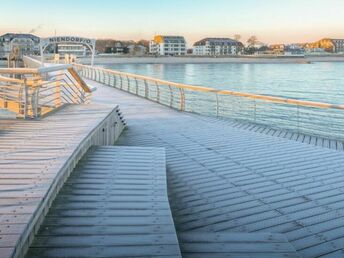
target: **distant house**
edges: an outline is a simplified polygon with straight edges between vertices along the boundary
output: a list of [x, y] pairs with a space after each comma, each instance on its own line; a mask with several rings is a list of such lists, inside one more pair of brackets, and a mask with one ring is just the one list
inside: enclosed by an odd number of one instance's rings
[[128, 46], [128, 51], [130, 55], [141, 56], [146, 54], [147, 50], [147, 48], [145, 46], [137, 44], [133, 44]]
[[124, 54], [128, 53], [128, 49], [122, 42], [118, 41], [114, 41], [115, 42], [111, 42], [113, 43], [106, 46], [105, 45], [105, 49], [104, 53], [110, 54]]
[[201, 40], [194, 43], [193, 48], [193, 54], [196, 55], [201, 55], [208, 56], [206, 55], [214, 56], [233, 55], [237, 55], [240, 51], [242, 47], [242, 43], [238, 41], [228, 38], [205, 38]]
[[185, 55], [187, 50], [186, 46], [186, 42], [183, 36], [168, 36], [158, 35], [154, 37], [154, 39], [150, 41], [149, 46], [149, 53], [158, 55], [163, 56], [178, 56]]
[[339, 53], [343, 53], [344, 51], [344, 39], [337, 39], [325, 38], [323, 39], [322, 39], [313, 43], [306, 43], [305, 46], [305, 50], [308, 52], [324, 52]]
[[293, 55], [304, 55], [305, 52], [304, 47], [302, 44], [287, 44], [286, 46], [285, 44], [284, 54], [288, 56]]
[[0, 37], [0, 58], [3, 58], [8, 56], [11, 52], [14, 47], [20, 48], [19, 49], [21, 54], [27, 55], [34, 54], [38, 54], [40, 50], [39, 44], [40, 42], [40, 38], [34, 35], [30, 34], [21, 34], [11, 33], [7, 33], [1, 36]]

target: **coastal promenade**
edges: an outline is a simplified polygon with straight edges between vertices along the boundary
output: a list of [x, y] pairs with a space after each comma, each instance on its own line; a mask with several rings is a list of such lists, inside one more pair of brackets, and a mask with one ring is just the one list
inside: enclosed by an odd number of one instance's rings
[[[230, 254], [234, 257], [279, 257], [275, 254], [262, 253], [256, 250], [255, 254], [243, 253], [228, 250], [226, 254], [215, 244], [203, 245], [211, 239], [210, 235], [216, 232], [227, 233], [274, 233], [283, 234], [301, 257], [343, 257], [344, 241], [344, 176], [343, 172], [344, 152], [321, 146], [250, 130], [243, 124], [229, 120], [221, 120], [173, 110], [142, 98], [93, 82], [98, 88], [94, 95], [94, 101], [105, 103], [119, 103], [128, 121], [128, 128], [119, 139], [116, 145], [135, 146], [162, 147], [166, 148], [169, 199], [178, 235], [182, 236], [185, 231], [203, 234], [209, 233], [209, 239], [197, 243], [205, 248], [189, 249], [187, 244], [183, 244], [183, 237], [179, 239], [183, 256], [191, 250], [197, 254], [192, 257], [207, 257], [207, 253], [219, 252], [217, 258]], [[286, 253], [286, 257], [295, 255]], [[241, 252], [248, 249], [242, 247]]]
[[[54, 111], [49, 116], [34, 120], [1, 120], [0, 147], [1, 220], [0, 257], [79, 257], [252, 257], [256, 258], [295, 257], [344, 257], [344, 177], [343, 173], [344, 155], [342, 142], [262, 125], [230, 119], [220, 119], [183, 111], [188, 103], [180, 90], [176, 99], [170, 84], [165, 92], [157, 84], [155, 93], [145, 84], [130, 85], [128, 76], [126, 88], [124, 79], [113, 78], [91, 68], [86, 73], [102, 83], [84, 78], [84, 84], [98, 88], [92, 94], [91, 104], [68, 105]], [[286, 100], [288, 102], [341, 110], [341, 106], [302, 101]], [[164, 105], [145, 99], [152, 95]], [[263, 96], [279, 103], [284, 99]], [[97, 147], [96, 145], [114, 145], [115, 147]], [[123, 115], [128, 125], [121, 135], [125, 126]], [[212, 89], [204, 89], [213, 94]]]

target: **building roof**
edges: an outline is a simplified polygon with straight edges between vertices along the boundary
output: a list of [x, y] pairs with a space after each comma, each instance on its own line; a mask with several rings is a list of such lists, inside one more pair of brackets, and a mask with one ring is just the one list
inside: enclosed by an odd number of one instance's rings
[[210, 42], [210, 44], [219, 45], [227, 45], [240, 44], [240, 42], [229, 38], [205, 38], [201, 40], [194, 43], [194, 46], [203, 46], [207, 43], [205, 42]]
[[[185, 38], [183, 36], [179, 36], [163, 35], [157, 35], [154, 37], [154, 41], [158, 43], [165, 43], [169, 42], [169, 43], [173, 43], [174, 40], [175, 41], [183, 41], [181, 42], [185, 43]], [[170, 42], [171, 40], [172, 42]]]
[[15, 38], [30, 38], [34, 40], [38, 40], [40, 39], [39, 37], [32, 34], [12, 33], [8, 33], [1, 35], [0, 38], [10, 38], [10, 40], [14, 39]]

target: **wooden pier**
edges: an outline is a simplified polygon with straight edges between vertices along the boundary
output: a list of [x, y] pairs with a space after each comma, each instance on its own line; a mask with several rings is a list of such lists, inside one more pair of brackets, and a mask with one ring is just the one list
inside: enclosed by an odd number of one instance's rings
[[[94, 101], [106, 103], [118, 102], [130, 125], [116, 144], [127, 146], [166, 147], [169, 199], [178, 236], [188, 232], [211, 233], [217, 232], [226, 233], [259, 233], [283, 234], [301, 257], [344, 257], [344, 189], [344, 151], [323, 146], [272, 135], [263, 131], [249, 130], [248, 126], [235, 121], [227, 121], [176, 111], [161, 105], [109, 87], [96, 84], [98, 88], [94, 95]], [[221, 257], [259, 257], [259, 252], [252, 254], [240, 252], [242, 256], [230, 256], [231, 252], [227, 252]], [[184, 250], [181, 245], [182, 255]]]
[[[178, 111], [151, 101], [89, 80], [87, 83], [96, 86], [91, 105], [70, 105], [40, 120], [0, 120], [0, 257], [67, 257], [210, 257], [344, 257], [344, 155], [342, 142], [269, 128], [265, 126], [229, 120], [222, 120]], [[124, 126], [123, 116], [119, 110], [119, 106], [128, 122], [128, 128], [119, 136]], [[94, 145], [113, 145], [118, 138], [117, 147], [90, 147]]]

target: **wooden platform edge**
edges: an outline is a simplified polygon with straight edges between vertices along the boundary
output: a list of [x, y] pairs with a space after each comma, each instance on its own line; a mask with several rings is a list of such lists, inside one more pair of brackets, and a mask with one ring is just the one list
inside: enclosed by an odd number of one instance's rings
[[72, 154], [60, 169], [58, 174], [45, 197], [34, 214], [30, 222], [24, 231], [11, 256], [11, 258], [21, 258], [25, 256], [33, 240], [35, 235], [39, 229], [53, 201], [78, 162], [92, 145], [113, 145], [124, 129], [126, 125], [124, 120], [121, 115], [118, 105], [114, 105], [111, 111], [98, 125], [98, 126], [91, 129], [87, 135], [79, 144]]

